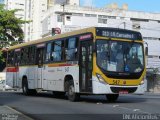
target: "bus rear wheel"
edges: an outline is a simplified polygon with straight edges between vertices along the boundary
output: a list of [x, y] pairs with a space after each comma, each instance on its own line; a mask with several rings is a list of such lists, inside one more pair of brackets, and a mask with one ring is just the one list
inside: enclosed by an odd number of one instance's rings
[[52, 92], [55, 97], [64, 97], [65, 96], [65, 92], [54, 91]]
[[75, 93], [75, 88], [73, 82], [74, 81], [67, 81], [66, 84], [68, 85], [67, 89], [68, 87], [67, 91], [67, 95], [69, 100], [73, 102], [78, 101], [80, 97], [81, 96], [77, 93]]
[[106, 97], [109, 102], [114, 102], [118, 99], [119, 95], [120, 94], [107, 94]]
[[28, 83], [26, 78], [23, 78], [22, 85], [22, 90], [24, 95], [28, 95], [29, 94]]

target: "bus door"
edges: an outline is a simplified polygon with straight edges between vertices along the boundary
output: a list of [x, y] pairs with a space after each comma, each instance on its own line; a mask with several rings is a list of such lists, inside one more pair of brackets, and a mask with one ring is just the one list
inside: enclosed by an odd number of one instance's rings
[[19, 84], [20, 86], [19, 77], [19, 69], [20, 57], [20, 53], [21, 55], [20, 49], [15, 49], [14, 54], [14, 59], [15, 57], [14, 64], [15, 69], [14, 67], [13, 78], [13, 88], [18, 88]]
[[93, 44], [92, 40], [89, 40], [85, 41], [80, 41], [80, 49], [79, 62], [80, 76], [79, 74], [80, 80], [79, 78], [80, 82], [79, 80], [80, 84], [80, 91], [83, 92], [92, 92], [92, 70], [93, 66], [92, 63], [93, 65], [92, 60], [93, 62], [92, 54], [93, 50], [92, 49], [92, 42]]
[[38, 65], [37, 72], [37, 88], [42, 88], [42, 84], [43, 74], [43, 67], [44, 55], [44, 51], [45, 49], [43, 45], [44, 44], [40, 45], [42, 44], [36, 46], [38, 46], [38, 47], [36, 51], [36, 65]]

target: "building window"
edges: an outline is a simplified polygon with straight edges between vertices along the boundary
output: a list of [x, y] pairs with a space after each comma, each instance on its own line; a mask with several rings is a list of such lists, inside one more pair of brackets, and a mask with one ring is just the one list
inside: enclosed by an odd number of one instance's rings
[[73, 13], [72, 16], [83, 16], [83, 14], [81, 13]]
[[104, 19], [98, 18], [98, 23], [108, 24], [107, 23], [107, 19]]
[[132, 28], [135, 29], [140, 29], [141, 27], [139, 23], [133, 23]]
[[98, 18], [108, 18], [108, 16], [102, 15], [98, 15]]
[[85, 14], [85, 17], [97, 17], [97, 15], [93, 14]]
[[129, 19], [132, 21], [145, 22], [149, 22], [149, 20], [147, 19], [142, 19], [134, 18]]
[[102, 15], [98, 15], [98, 19], [99, 18], [105, 19], [103, 18], [108, 19], [116, 19], [116, 16], [110, 16]]
[[59, 15], [57, 15], [57, 21], [59, 22], [63, 22], [63, 16]]
[[71, 16], [68, 16], [66, 17], [67, 21], [71, 21]]
[[148, 40], [160, 40], [160, 38], [148, 37], [143, 37], [143, 39]]
[[126, 19], [124, 17], [120, 17], [121, 21], [122, 20]]

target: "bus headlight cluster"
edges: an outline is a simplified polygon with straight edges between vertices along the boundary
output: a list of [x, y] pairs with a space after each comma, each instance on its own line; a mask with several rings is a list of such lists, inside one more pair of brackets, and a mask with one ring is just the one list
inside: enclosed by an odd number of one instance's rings
[[141, 81], [140, 85], [143, 85], [144, 83], [145, 78], [143, 77], [142, 81]]
[[104, 79], [100, 74], [96, 73], [96, 75], [99, 81], [103, 83], [106, 83]]

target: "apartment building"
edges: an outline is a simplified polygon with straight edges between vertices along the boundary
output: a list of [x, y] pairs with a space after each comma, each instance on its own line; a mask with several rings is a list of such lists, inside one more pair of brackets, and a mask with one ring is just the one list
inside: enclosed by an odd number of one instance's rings
[[23, 20], [28, 20], [32, 21], [28, 24], [23, 25], [22, 29], [23, 29], [25, 36], [24, 40], [26, 41], [26, 42], [34, 39], [38, 39], [41, 34], [42, 31], [40, 30], [42, 29], [41, 24], [41, 19], [46, 11], [47, 11], [47, 0], [5, 0], [4, 2], [6, 6], [6, 9], [10, 10], [15, 9], [20, 9], [15, 15], [17, 16], [15, 17], [21, 18]]

